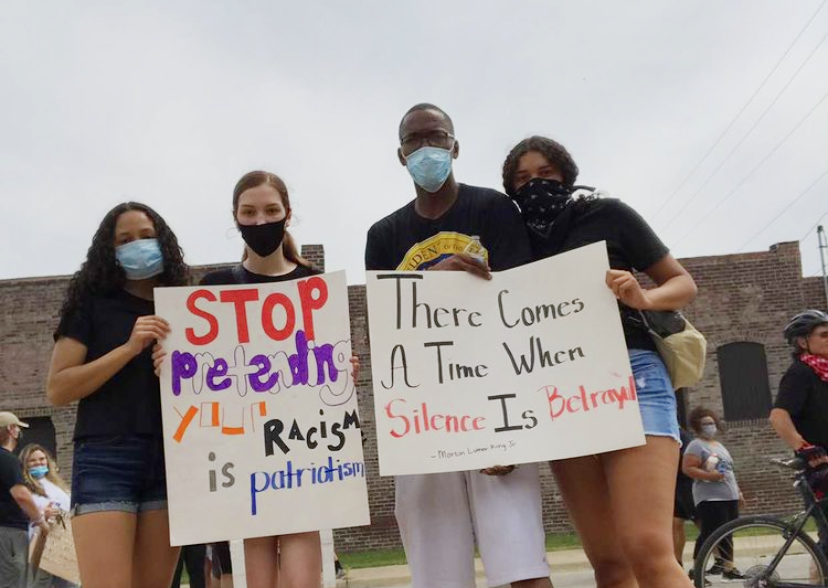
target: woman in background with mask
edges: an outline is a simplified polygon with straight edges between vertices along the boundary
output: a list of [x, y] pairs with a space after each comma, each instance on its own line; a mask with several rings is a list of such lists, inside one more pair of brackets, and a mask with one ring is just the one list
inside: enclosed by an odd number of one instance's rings
[[178, 557], [178, 549], [170, 546], [162, 433], [160, 387], [152, 366], [151, 345], [169, 331], [166, 321], [154, 315], [153, 288], [160, 286], [182, 286], [188, 284], [188, 271], [176, 238], [162, 218], [147, 205], [131, 202], [118, 205], [105, 216], [92, 240], [85, 262], [70, 282], [61, 312], [47, 385], [47, 396], [54, 405], [62, 406], [77, 401], [72, 488], [73, 531], [82, 583], [85, 588], [155, 588], [169, 586]]
[[[38, 444], [29, 444], [20, 452], [20, 459], [24, 472], [24, 479], [37, 505], [47, 520], [57, 513], [67, 513], [70, 509], [69, 487], [58, 473], [56, 463], [53, 457], [45, 448]], [[30, 584], [32, 588], [70, 588], [76, 585], [39, 569], [35, 580]], [[34, 532], [34, 525], [30, 525], [30, 540]]]
[[[703, 407], [696, 407], [689, 416], [689, 425], [697, 437], [686, 447], [681, 470], [693, 480], [693, 496], [701, 531], [696, 541], [693, 555], [695, 560], [702, 545], [715, 530], [724, 524], [737, 518], [739, 514], [739, 505], [742, 496], [735, 478], [732, 457], [722, 443], [715, 439], [720, 429], [720, 420], [714, 411]], [[708, 576], [721, 574], [724, 580], [739, 580], [745, 578], [734, 565], [732, 539], [721, 542], [719, 556], [711, 569], [707, 571]]]

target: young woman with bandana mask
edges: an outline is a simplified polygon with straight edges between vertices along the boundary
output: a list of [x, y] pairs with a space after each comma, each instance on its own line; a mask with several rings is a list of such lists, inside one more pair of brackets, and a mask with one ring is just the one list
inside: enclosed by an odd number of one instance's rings
[[[722, 525], [737, 518], [739, 514], [739, 504], [743, 499], [734, 474], [733, 460], [727, 449], [716, 438], [721, 428], [719, 419], [715, 412], [703, 407], [696, 407], [688, 417], [690, 427], [697, 436], [685, 449], [682, 467], [683, 473], [693, 479], [693, 495], [700, 527], [700, 534], [696, 540], [693, 557], [696, 558], [701, 547], [710, 535]], [[724, 580], [740, 580], [745, 578], [734, 565], [732, 538], [721, 543], [719, 556], [711, 569], [706, 572], [710, 575], [721, 575]]]
[[[301, 257], [287, 229], [291, 219], [291, 206], [286, 185], [277, 175], [263, 171], [255, 171], [245, 174], [237, 183], [233, 192], [233, 211], [235, 223], [246, 245], [241, 265], [208, 273], [201, 281], [201, 285], [256, 284], [294, 280], [321, 273]], [[320, 537], [318, 531], [248, 539], [244, 543], [246, 578], [249, 588], [273, 588], [277, 582], [293, 588], [318, 588], [322, 566]], [[220, 572], [222, 586], [232, 585], [229, 543], [213, 543], [214, 561], [221, 563], [214, 572]], [[166, 354], [160, 345], [155, 348], [153, 356], [156, 367], [160, 366]], [[358, 363], [354, 357], [355, 370]]]
[[[665, 368], [647, 331], [624, 319], [624, 333], [636, 382], [646, 441], [643, 446], [599, 455], [558, 461], [550, 464], [572, 519], [580, 535], [593, 568], [598, 588], [687, 588], [691, 584], [674, 557], [671, 527], [680, 442], [675, 394]], [[697, 290], [692, 278], [636, 212], [620, 201], [593, 195], [574, 197], [578, 167], [564, 146], [548, 138], [535, 136], [519, 142], [506, 157], [502, 172], [505, 191], [517, 203], [528, 229], [534, 259], [540, 259], [603, 240], [607, 243], [610, 267], [605, 280], [619, 301], [621, 316], [633, 317], [635, 310], [677, 310], [690, 303]], [[657, 286], [644, 290], [631, 271], [644, 271]]]
[[53, 404], [61, 406], [77, 401], [72, 489], [73, 532], [83, 587], [88, 588], [168, 586], [178, 557], [178, 548], [170, 547], [163, 448], [159, 381], [154, 374], [150, 346], [168, 332], [167, 322], [154, 315], [153, 289], [158, 286], [183, 286], [190, 280], [177, 239], [162, 218], [146, 205], [130, 202], [116, 206], [104, 218], [93, 238], [86, 260], [70, 282], [54, 336], [56, 341], [47, 383], [47, 396]]

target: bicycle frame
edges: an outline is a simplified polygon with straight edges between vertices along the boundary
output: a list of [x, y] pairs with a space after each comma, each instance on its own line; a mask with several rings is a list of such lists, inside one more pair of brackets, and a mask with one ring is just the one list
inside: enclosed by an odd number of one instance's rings
[[[793, 518], [788, 529], [786, 541], [766, 568], [767, 577], [772, 575], [797, 536], [803, 529], [808, 520], [813, 516], [821, 537], [828, 537], [828, 520], [822, 507], [828, 504], [828, 497], [818, 500], [806, 480], [803, 472], [797, 472], [794, 485], [802, 496], [807, 510], [800, 513]], [[779, 588], [788, 588], [811, 587], [811, 584], [778, 584]]]

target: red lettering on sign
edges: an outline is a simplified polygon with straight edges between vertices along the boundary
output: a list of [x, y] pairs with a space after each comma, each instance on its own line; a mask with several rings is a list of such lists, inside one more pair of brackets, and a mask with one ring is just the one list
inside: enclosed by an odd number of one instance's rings
[[[290, 337], [294, 330], [296, 317], [294, 307], [288, 296], [280, 293], [271, 293], [264, 301], [262, 311], [262, 325], [265, 332], [270, 338], [277, 341], [281, 341]], [[273, 322], [273, 311], [278, 304], [285, 309], [286, 315], [286, 323], [282, 329], [277, 329]]]
[[205, 335], [201, 336], [196, 335], [193, 328], [186, 328], [185, 335], [188, 341], [194, 345], [206, 345], [214, 341], [219, 333], [219, 326], [216, 317], [210, 313], [195, 306], [197, 300], [204, 299], [214, 303], [216, 299], [214, 294], [208, 290], [201, 289], [195, 291], [188, 297], [186, 305], [189, 312], [196, 316], [205, 319], [209, 325], [209, 330]]
[[247, 318], [246, 307], [246, 303], [258, 300], [258, 290], [254, 289], [242, 289], [238, 290], [220, 291], [220, 296], [221, 302], [229, 302], [234, 304], [238, 341], [240, 343], [246, 343], [250, 342]]
[[308, 340], [315, 340], [313, 320], [313, 311], [321, 309], [327, 301], [328, 297], [328, 291], [326, 282], [320, 277], [316, 276], [299, 282], [298, 286], [302, 309], [305, 333]]

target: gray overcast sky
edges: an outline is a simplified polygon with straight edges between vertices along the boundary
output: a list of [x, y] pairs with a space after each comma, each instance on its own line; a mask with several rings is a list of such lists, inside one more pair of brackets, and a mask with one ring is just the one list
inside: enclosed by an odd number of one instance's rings
[[[411, 179], [396, 158], [398, 120], [408, 107], [423, 100], [439, 104], [453, 116], [461, 150], [454, 173], [461, 182], [500, 188], [499, 171], [505, 154], [520, 138], [536, 133], [552, 135], [569, 147], [581, 169], [580, 182], [601, 187], [640, 210], [678, 257], [767, 249], [774, 242], [800, 239], [828, 209], [828, 7], [825, 0], [657, 0], [595, 1], [506, 0], [305, 2], [188, 0], [147, 2], [4, 2], [0, 19], [0, 231], [3, 235], [0, 279], [75, 272], [104, 213], [117, 203], [131, 198], [154, 206], [177, 232], [190, 264], [238, 260], [243, 244], [233, 227], [230, 205], [232, 187], [242, 173], [259, 167], [282, 175], [291, 190], [298, 242], [325, 244], [329, 270], [347, 268], [350, 283], [363, 283], [362, 261], [368, 226], [413, 198]], [[823, 6], [768, 82], [705, 161], [670, 200], [676, 190], [764, 80], [804, 25]], [[806, 276], [820, 270], [814, 231], [801, 243]], [[773, 106], [728, 160], [724, 160], [773, 102]], [[788, 206], [776, 222], [749, 240]]]

